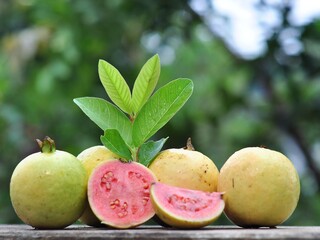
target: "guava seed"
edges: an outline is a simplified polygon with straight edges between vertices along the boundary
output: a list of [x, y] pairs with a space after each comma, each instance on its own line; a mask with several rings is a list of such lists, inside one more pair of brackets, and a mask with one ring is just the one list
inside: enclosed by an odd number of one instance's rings
[[109, 171], [105, 173], [101, 179], [101, 181], [100, 186], [106, 190], [106, 191], [110, 191], [112, 186], [112, 184], [110, 183], [117, 182], [117, 178], [115, 178], [113, 172]]
[[148, 202], [150, 198], [148, 197], [143, 197], [142, 202], [143, 205], [145, 206]]
[[[208, 202], [205, 202], [203, 204], [201, 199], [193, 199], [188, 197], [186, 198], [174, 194], [168, 197], [168, 203], [177, 208], [185, 211], [189, 211], [193, 212], [195, 211], [199, 211], [208, 207], [212, 202], [210, 199]], [[195, 209], [195, 204], [202, 204], [196, 208]]]

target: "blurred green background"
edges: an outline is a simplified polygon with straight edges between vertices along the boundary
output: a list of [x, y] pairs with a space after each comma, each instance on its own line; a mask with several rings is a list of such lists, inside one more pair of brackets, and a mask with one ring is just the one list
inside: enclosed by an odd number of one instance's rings
[[[186, 1], [169, 1], [117, 0], [113, 1], [67, 0], [44, 1], [38, 0], [0, 0], [0, 197], [0, 223], [15, 223], [20, 222], [11, 207], [9, 195], [9, 181], [14, 167], [26, 156], [38, 150], [35, 139], [48, 135], [56, 140], [57, 148], [68, 151], [76, 155], [86, 148], [98, 144], [102, 131], [88, 119], [73, 102], [73, 97], [94, 96], [108, 99], [98, 77], [97, 69], [98, 59], [104, 59], [117, 67], [131, 87], [142, 65], [155, 53], [159, 53], [162, 66], [158, 87], [178, 77], [192, 78], [195, 85], [194, 93], [187, 103], [169, 123], [156, 134], [155, 138], [170, 136], [164, 148], [183, 147], [187, 138], [192, 137], [195, 148], [213, 159], [219, 168], [233, 152], [243, 147], [263, 145], [282, 152], [292, 160], [299, 173], [301, 181], [301, 198], [296, 211], [285, 224], [298, 225], [318, 225], [320, 218], [320, 199], [319, 195], [320, 175], [319, 165], [320, 156], [320, 22], [316, 17], [300, 23], [293, 15], [297, 8], [295, 1], [247, 0], [239, 1], [242, 7], [233, 6], [233, 12], [229, 2], [200, 0]], [[223, 217], [219, 223], [230, 224]]]

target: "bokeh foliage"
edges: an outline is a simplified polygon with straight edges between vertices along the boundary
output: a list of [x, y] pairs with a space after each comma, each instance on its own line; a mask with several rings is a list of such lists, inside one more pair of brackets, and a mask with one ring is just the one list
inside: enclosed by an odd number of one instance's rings
[[[97, 70], [98, 59], [104, 59], [117, 67], [131, 87], [143, 63], [155, 53], [159, 53], [162, 63], [159, 86], [179, 77], [191, 78], [195, 85], [194, 94], [180, 112], [159, 132], [157, 137], [170, 137], [164, 148], [183, 147], [188, 136], [192, 137], [195, 147], [214, 160], [219, 168], [233, 152], [243, 147], [263, 145], [282, 152], [290, 157], [299, 171], [302, 189], [300, 202], [297, 210], [286, 224], [301, 225], [318, 224], [320, 216], [319, 192], [320, 176], [319, 170], [320, 136], [320, 86], [319, 49], [320, 21], [314, 21], [304, 26], [292, 26], [286, 21], [290, 5], [277, 9], [283, 21], [267, 41], [268, 50], [257, 58], [248, 60], [234, 53], [206, 24], [202, 17], [195, 12], [186, 1], [94, 1], [84, 0], [72, 1], [0, 0], [0, 194], [0, 223], [12, 223], [19, 222], [11, 206], [8, 193], [11, 173], [18, 162], [29, 154], [38, 150], [34, 139], [47, 135], [55, 139], [58, 147], [76, 155], [87, 147], [99, 144], [100, 130], [77, 108], [71, 99], [83, 96], [107, 97], [99, 81]], [[280, 38], [289, 30], [299, 32], [297, 39], [303, 47], [301, 51], [292, 55], [285, 50]], [[221, 223], [228, 223], [227, 219], [222, 219]], [[262, 1], [262, 7], [269, 7]]]

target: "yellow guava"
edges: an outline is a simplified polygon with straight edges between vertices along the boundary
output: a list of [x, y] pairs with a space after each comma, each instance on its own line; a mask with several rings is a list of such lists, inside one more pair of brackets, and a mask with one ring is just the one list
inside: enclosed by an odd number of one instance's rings
[[225, 163], [221, 169], [218, 182], [218, 191], [224, 192], [225, 208], [225, 214], [232, 222], [239, 226], [246, 227], [273, 227], [282, 223], [290, 217], [297, 205], [300, 193], [300, 186], [299, 177], [295, 168], [291, 162], [286, 156], [279, 152], [259, 147], [248, 147], [235, 152]]
[[175, 149], [168, 149], [161, 152], [152, 162], [148, 168], [154, 173], [157, 178], [159, 182], [178, 187], [209, 192], [214, 192], [217, 188], [217, 183], [219, 172], [216, 166], [212, 160], [200, 152], [194, 150], [190, 142], [187, 143], [187, 148]]
[[12, 204], [16, 213], [21, 220], [25, 223], [39, 229], [56, 229], [63, 228], [75, 222], [81, 215], [84, 210], [86, 198], [86, 188], [87, 184], [85, 171], [80, 161], [73, 155], [64, 151], [55, 150], [54, 141], [47, 137], [43, 142], [38, 141], [41, 148], [41, 152], [31, 154], [22, 160], [16, 167], [13, 172], [10, 183], [10, 195]]
[[[97, 145], [86, 149], [81, 152], [77, 157], [82, 163], [86, 171], [87, 175], [87, 180], [95, 168], [96, 166], [105, 161], [106, 161], [119, 158], [119, 156], [115, 154], [105, 147], [101, 145]], [[101, 222], [95, 215], [92, 211], [88, 201], [87, 199], [85, 210], [79, 220], [83, 223], [88, 225], [91, 226], [96, 226], [94, 227], [103, 226]]]

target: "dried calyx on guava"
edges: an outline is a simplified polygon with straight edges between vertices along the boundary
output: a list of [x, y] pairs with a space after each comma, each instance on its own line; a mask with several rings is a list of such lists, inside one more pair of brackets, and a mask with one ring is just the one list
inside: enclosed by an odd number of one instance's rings
[[[97, 165], [103, 162], [119, 158], [119, 156], [115, 154], [105, 147], [106, 146], [99, 145], [95, 146], [93, 146], [82, 151], [77, 157], [82, 163], [85, 169], [87, 174], [87, 178], [89, 179], [89, 177]], [[100, 221], [95, 215], [92, 211], [88, 201], [86, 201], [86, 206], [84, 211], [79, 220], [83, 223], [87, 225], [95, 227], [99, 227], [103, 226]]]
[[43, 141], [37, 140], [42, 152], [34, 153], [26, 157], [16, 166], [11, 177], [10, 186], [10, 196], [13, 207], [19, 218], [25, 223], [39, 229], [56, 229], [63, 228], [74, 223], [81, 215], [84, 210], [86, 198], [86, 186], [87, 184], [85, 171], [81, 163], [76, 157], [69, 153], [64, 151], [56, 150], [54, 141], [47, 136]]
[[157, 216], [167, 225], [177, 228], [200, 228], [210, 224], [217, 220], [223, 211], [224, 207], [224, 202], [222, 198], [222, 193], [218, 192], [206, 192], [175, 187], [158, 182], [151, 185], [151, 200]]
[[169, 185], [174, 186], [196, 190], [204, 191], [213, 192], [217, 190], [217, 185], [219, 172], [215, 164], [211, 159], [200, 152], [195, 150], [191, 143], [191, 138], [189, 138], [187, 142], [187, 147], [178, 149], [175, 148], [164, 150], [158, 154], [148, 167], [156, 176], [158, 181]]
[[294, 166], [288, 158], [280, 152], [260, 147], [248, 147], [240, 150], [231, 155], [221, 168], [218, 183], [218, 191], [225, 192], [224, 197], [226, 205], [225, 208], [225, 213], [232, 222], [242, 227], [273, 227], [282, 223], [290, 217], [297, 205], [300, 193], [300, 183], [298, 174]]
[[125, 163], [118, 160], [111, 160], [99, 164], [94, 170], [90, 176], [88, 184], [88, 197], [91, 208], [94, 213], [101, 222], [102, 223], [115, 228], [129, 228], [137, 226], [151, 219], [154, 215], [154, 210], [151, 203], [150, 196], [150, 184], [157, 180], [150, 170], [141, 164], [134, 162]]

